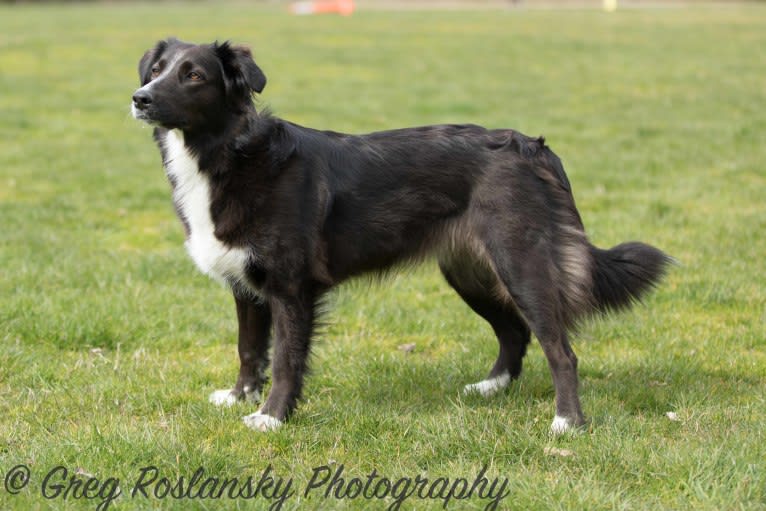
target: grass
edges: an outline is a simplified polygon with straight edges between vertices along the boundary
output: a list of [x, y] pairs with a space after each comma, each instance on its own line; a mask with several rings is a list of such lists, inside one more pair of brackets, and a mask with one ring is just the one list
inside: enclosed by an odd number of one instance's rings
[[[28, 5], [0, 8], [0, 438], [0, 472], [13, 483], [10, 468], [23, 463], [32, 471], [29, 486], [14, 495], [0, 487], [0, 509], [161, 509], [265, 509], [279, 502], [261, 494], [254, 500], [129, 497], [142, 468], [153, 466], [170, 481], [191, 477], [199, 466], [218, 478], [259, 478], [269, 466], [273, 477], [292, 478], [294, 492], [281, 509], [384, 509], [397, 503], [394, 497], [373, 501], [303, 493], [318, 467], [344, 468], [344, 477], [366, 479], [373, 470], [388, 478], [474, 478], [486, 465], [488, 478], [509, 479], [508, 493], [498, 509], [766, 509], [766, 440], [764, 434], [766, 363], [766, 116], [762, 58], [766, 40], [766, 7], [760, 5], [602, 11], [360, 12], [352, 17], [291, 18], [277, 6], [191, 4]], [[226, 290], [198, 275], [188, 259], [150, 131], [130, 118], [127, 103], [137, 83], [136, 63], [146, 48], [171, 33], [188, 40], [230, 39], [251, 44], [270, 81], [260, 102], [287, 119], [315, 127], [356, 132], [438, 122], [472, 122], [544, 135], [565, 163], [590, 237], [600, 247], [640, 238], [663, 248], [681, 261], [661, 287], [636, 311], [588, 322], [577, 337], [583, 406], [593, 422], [585, 434], [555, 439], [547, 434], [554, 407], [551, 379], [539, 345], [529, 351], [523, 377], [506, 392], [489, 399], [461, 396], [460, 389], [486, 374], [497, 350], [490, 330], [453, 295], [431, 264], [393, 277], [383, 287], [356, 280], [331, 294], [329, 323], [316, 344], [304, 402], [287, 427], [268, 436], [250, 432], [239, 420], [254, 407], [212, 408], [205, 400], [211, 390], [231, 385], [237, 369], [233, 303]], [[77, 472], [99, 478], [98, 489], [54, 491]], [[442, 509], [444, 499], [405, 498], [401, 509]], [[491, 501], [477, 497], [448, 503], [447, 509], [484, 509]], [[119, 478], [123, 495], [112, 503], [106, 499], [109, 477]], [[69, 473], [54, 472], [46, 488], [42, 479], [58, 465]], [[415, 342], [412, 354], [397, 349]]]

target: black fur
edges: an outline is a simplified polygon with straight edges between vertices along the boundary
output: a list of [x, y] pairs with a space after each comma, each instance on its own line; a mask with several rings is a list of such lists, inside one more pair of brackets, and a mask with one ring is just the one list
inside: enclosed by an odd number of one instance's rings
[[655, 285], [659, 276], [663, 275], [670, 259], [659, 250], [645, 244], [633, 242], [627, 242], [606, 250], [590, 246], [594, 264], [593, 277], [594, 281], [593, 290], [596, 306], [600, 313], [627, 308], [634, 302], [640, 300], [641, 296]]
[[537, 336], [548, 359], [556, 391], [556, 414], [580, 426], [584, 421], [577, 392], [577, 361], [566, 334], [584, 315], [628, 306], [661, 278], [669, 259], [661, 251], [640, 243], [627, 243], [605, 252], [589, 244], [561, 162], [540, 138], [531, 138], [509, 129], [490, 130], [474, 125], [442, 125], [386, 131], [359, 136], [305, 128], [254, 110], [251, 94], [262, 90], [267, 81], [247, 49], [226, 43], [196, 46], [170, 38], [146, 53], [138, 66], [143, 87], [134, 96], [134, 115], [157, 126], [155, 134], [167, 166], [166, 139], [170, 130], [181, 130], [188, 151], [195, 156], [210, 187], [210, 212], [215, 228], [215, 237], [228, 247], [239, 247], [249, 254], [245, 278], [228, 278], [236, 299], [239, 322], [240, 377], [232, 393], [241, 399], [249, 390], [262, 388], [271, 332], [274, 336], [271, 392], [261, 411], [282, 420], [293, 410], [300, 395], [316, 317], [316, 305], [324, 292], [351, 276], [381, 271], [434, 254], [446, 279], [472, 309], [492, 325], [501, 349], [489, 376], [519, 376], [531, 332]]

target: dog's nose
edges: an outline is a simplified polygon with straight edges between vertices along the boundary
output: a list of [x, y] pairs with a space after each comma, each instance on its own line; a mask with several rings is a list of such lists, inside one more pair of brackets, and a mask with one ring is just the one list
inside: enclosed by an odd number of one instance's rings
[[152, 98], [151, 94], [147, 91], [139, 89], [132, 97], [133, 103], [137, 108], [142, 110], [152, 103]]

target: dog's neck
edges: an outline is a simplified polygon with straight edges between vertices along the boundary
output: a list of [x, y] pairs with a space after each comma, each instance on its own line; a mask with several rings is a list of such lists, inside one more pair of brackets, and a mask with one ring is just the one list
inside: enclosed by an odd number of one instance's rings
[[177, 132], [187, 150], [199, 160], [199, 170], [205, 172], [216, 174], [220, 169], [225, 168], [225, 162], [231, 155], [230, 147], [232, 139], [232, 134], [237, 132], [243, 124], [247, 122], [247, 116], [242, 114], [231, 114], [229, 121], [222, 123], [212, 123], [203, 129], [192, 130], [179, 128], [171, 130], [164, 128], [155, 128], [155, 138], [159, 141], [165, 138], [172, 132]]
[[[183, 145], [198, 163], [199, 171], [206, 174], [212, 178], [221, 177], [232, 169], [243, 166], [253, 171], [262, 170], [261, 177], [265, 179], [272, 179], [280, 172], [282, 164], [291, 157], [295, 149], [294, 144], [285, 142], [284, 122], [273, 116], [267, 111], [257, 113], [254, 108], [244, 114], [231, 114], [231, 122], [227, 127], [221, 130], [212, 129], [196, 130], [175, 129], [183, 140]], [[167, 158], [165, 140], [171, 130], [159, 127], [155, 131], [154, 137], [165, 159]], [[279, 151], [274, 152], [273, 137], [280, 138]]]

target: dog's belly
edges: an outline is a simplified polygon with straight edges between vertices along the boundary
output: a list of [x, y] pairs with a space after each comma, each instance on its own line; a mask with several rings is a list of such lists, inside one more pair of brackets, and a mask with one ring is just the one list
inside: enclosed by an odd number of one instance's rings
[[166, 159], [166, 169], [174, 185], [174, 199], [177, 205], [178, 212], [188, 227], [188, 236], [185, 245], [190, 256], [201, 272], [221, 282], [234, 286], [242, 285], [251, 289], [246, 273], [249, 256], [247, 249], [225, 245], [215, 235], [215, 228], [210, 212], [210, 189], [208, 178], [200, 172], [196, 159], [189, 153], [184, 144], [183, 134], [173, 130], [168, 132], [165, 139]]

